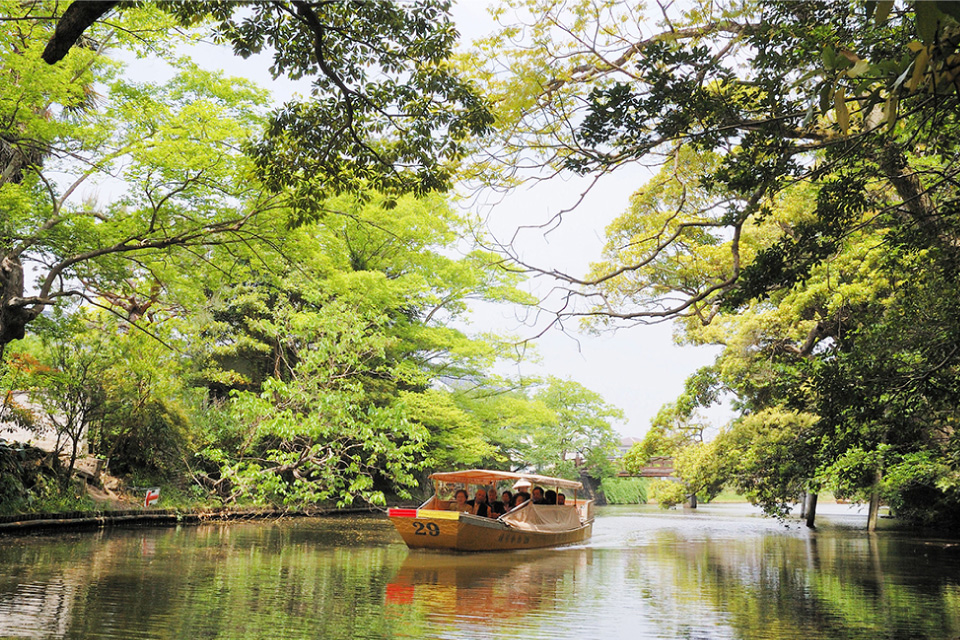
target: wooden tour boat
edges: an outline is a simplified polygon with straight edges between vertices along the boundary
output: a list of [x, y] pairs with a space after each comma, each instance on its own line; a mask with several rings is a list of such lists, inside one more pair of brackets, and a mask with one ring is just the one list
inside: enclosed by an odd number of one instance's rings
[[[388, 512], [389, 519], [410, 549], [441, 549], [463, 551], [489, 551], [539, 548], [579, 543], [591, 537], [593, 521], [593, 500], [577, 500], [576, 491], [582, 489], [581, 482], [533, 474], [486, 470], [466, 470], [468, 471], [436, 473], [430, 476], [435, 486], [435, 494], [417, 509], [390, 508]], [[480, 486], [495, 489], [501, 482], [511, 482], [513, 487], [529, 484], [548, 489], [573, 489], [574, 497], [563, 505], [536, 504], [527, 501], [495, 519], [449, 510], [452, 500], [440, 498], [456, 487]]]

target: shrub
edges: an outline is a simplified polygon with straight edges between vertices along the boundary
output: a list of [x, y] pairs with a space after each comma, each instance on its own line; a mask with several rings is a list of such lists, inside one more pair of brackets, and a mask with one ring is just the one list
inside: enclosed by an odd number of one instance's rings
[[601, 482], [600, 488], [609, 504], [645, 504], [647, 501], [647, 488], [648, 482], [642, 478], [604, 478]]

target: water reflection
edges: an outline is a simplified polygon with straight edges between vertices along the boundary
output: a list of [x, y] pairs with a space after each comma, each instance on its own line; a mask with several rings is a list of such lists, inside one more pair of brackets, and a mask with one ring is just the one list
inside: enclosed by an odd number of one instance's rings
[[604, 511], [587, 546], [561, 549], [461, 555], [407, 551], [386, 521], [375, 517], [102, 532], [0, 540], [0, 637], [35, 638], [638, 638], [960, 638], [960, 542], [887, 533], [871, 535], [837, 525], [812, 533], [736, 512], [667, 513], [632, 510]]
[[411, 551], [386, 589], [387, 614], [417, 629], [421, 621], [436, 627], [455, 627], [464, 622], [468, 622], [474, 637], [495, 636], [504, 630], [516, 634], [520, 629], [533, 630], [542, 621], [564, 613], [562, 608], [591, 565], [592, 550], [588, 548], [541, 550], [465, 555]]

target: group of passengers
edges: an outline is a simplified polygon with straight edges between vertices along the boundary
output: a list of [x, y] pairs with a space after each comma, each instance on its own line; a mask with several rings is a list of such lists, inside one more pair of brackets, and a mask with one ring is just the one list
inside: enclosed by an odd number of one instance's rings
[[449, 510], [464, 512], [483, 517], [496, 518], [530, 501], [534, 504], [559, 505], [565, 505], [565, 495], [552, 490], [545, 491], [540, 487], [534, 487], [531, 494], [521, 490], [514, 493], [508, 490], [502, 492], [501, 500], [496, 500], [496, 494], [483, 487], [477, 489], [474, 499], [470, 499], [466, 490], [462, 489], [456, 491], [454, 501], [449, 504]]

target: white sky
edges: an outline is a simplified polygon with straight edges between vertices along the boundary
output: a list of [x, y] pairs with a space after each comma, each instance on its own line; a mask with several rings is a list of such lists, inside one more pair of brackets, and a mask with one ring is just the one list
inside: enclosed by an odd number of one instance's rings
[[[640, 326], [598, 336], [578, 333], [576, 323], [568, 323], [568, 334], [553, 330], [537, 340], [539, 361], [521, 365], [523, 375], [549, 375], [572, 379], [597, 392], [626, 413], [627, 421], [614, 426], [625, 436], [641, 437], [662, 405], [678, 397], [687, 376], [713, 360], [719, 349], [675, 346], [670, 325]], [[644, 184], [646, 174], [639, 171], [619, 171], [594, 187], [578, 209], [565, 215], [562, 225], [547, 234], [530, 228], [521, 232], [515, 245], [526, 260], [539, 266], [582, 276], [590, 262], [599, 259], [605, 226], [626, 209], [630, 194]], [[504, 197], [492, 194], [486, 199], [497, 204], [479, 207], [472, 201], [473, 211], [487, 220], [492, 234], [502, 240], [511, 238], [518, 227], [541, 224], [572, 205], [586, 188], [588, 181], [572, 175], [517, 189]], [[268, 72], [269, 60], [265, 55], [244, 60], [234, 56], [229, 48], [212, 46], [189, 52], [197, 64], [208, 69], [219, 69], [230, 75], [246, 77], [270, 90], [278, 104], [307, 88], [284, 78], [273, 80]], [[486, 12], [487, 0], [461, 0], [452, 10], [464, 44], [491, 32], [495, 25]], [[483, 309], [477, 312], [469, 329], [476, 331], [499, 329], [527, 337], [535, 335], [538, 331], [521, 323], [510, 309]], [[130, 64], [131, 74], [155, 80], [170, 74], [160, 62], [136, 61]], [[717, 426], [729, 418], [727, 410], [719, 408], [708, 413], [708, 418]], [[539, 281], [529, 283], [534, 292], [545, 293], [554, 283]]]
[[[598, 336], [581, 333], [573, 336], [554, 330], [537, 340], [540, 363], [525, 366], [524, 373], [570, 378], [603, 395], [607, 401], [620, 407], [627, 414], [627, 422], [616, 426], [623, 436], [641, 437], [662, 405], [675, 399], [682, 392], [685, 378], [701, 367], [712, 363], [720, 348], [679, 347], [674, 344], [671, 325], [661, 324], [623, 329]], [[573, 212], [565, 214], [561, 225], [547, 234], [535, 229], [524, 229], [516, 239], [523, 258], [541, 267], [554, 269], [582, 276], [591, 262], [599, 259], [606, 225], [627, 208], [630, 195], [644, 184], [648, 174], [639, 169], [619, 171], [602, 179]], [[475, 211], [486, 218], [494, 236], [503, 240], [511, 238], [518, 226], [542, 224], [571, 206], [587, 188], [589, 180], [571, 174], [560, 180], [556, 179], [517, 189], [488, 210]], [[492, 32], [496, 25], [486, 10], [490, 0], [461, 0], [454, 5], [453, 14], [464, 44]], [[523, 335], [535, 334], [505, 314], [500, 319], [507, 328]], [[717, 426], [728, 419], [727, 410], [719, 408], [706, 415]], [[531, 283], [539, 292], [546, 292], [554, 283]], [[578, 331], [575, 323], [569, 323], [568, 332]]]

